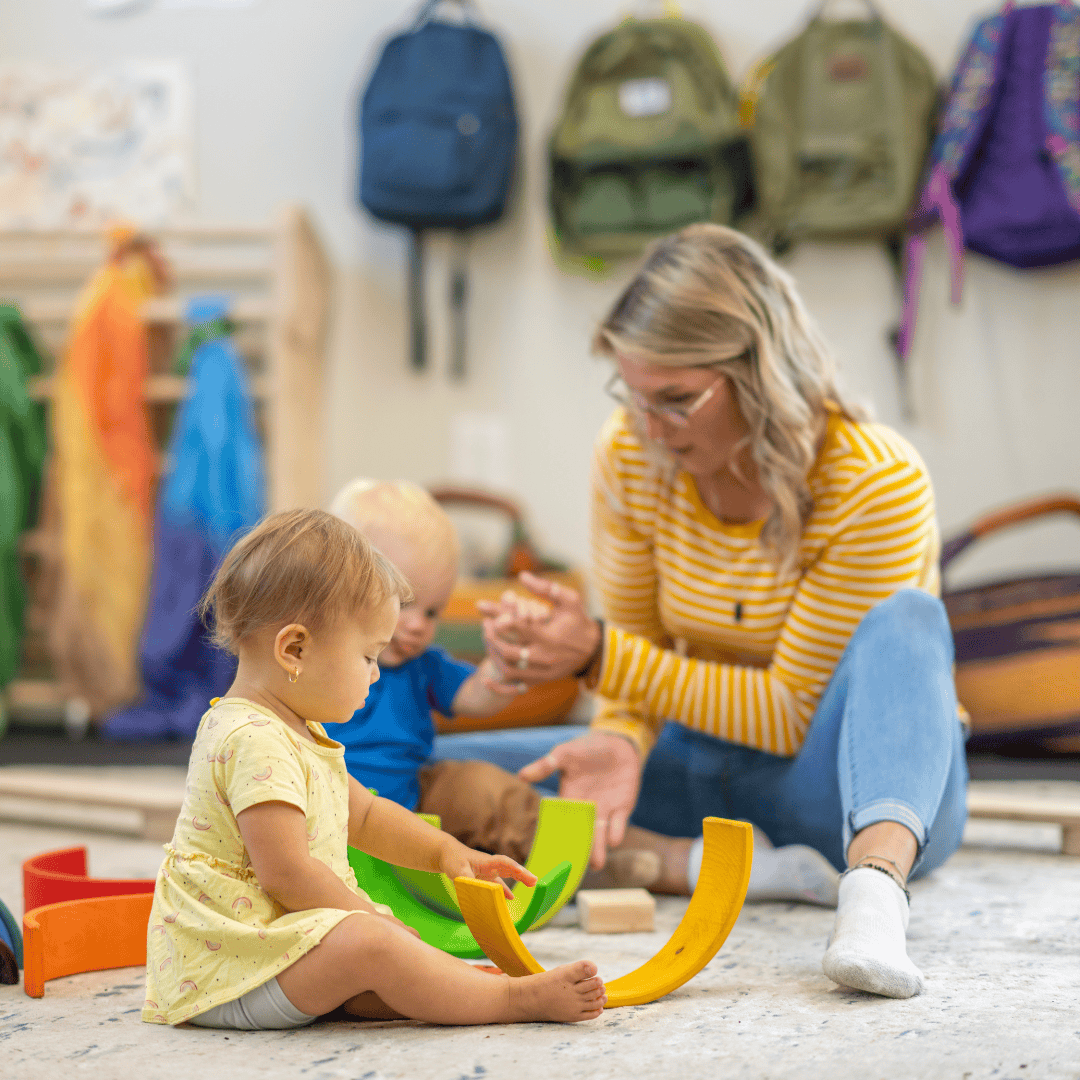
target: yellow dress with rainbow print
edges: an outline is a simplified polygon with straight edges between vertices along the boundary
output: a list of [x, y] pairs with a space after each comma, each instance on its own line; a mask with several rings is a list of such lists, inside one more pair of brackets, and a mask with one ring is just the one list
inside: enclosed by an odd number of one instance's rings
[[269, 981], [319, 943], [323, 936], [350, 912], [326, 907], [289, 913], [259, 886], [234, 816], [259, 802], [278, 801], [293, 804], [305, 813], [310, 854], [325, 863], [360, 897], [369, 899], [357, 885], [347, 858], [348, 822], [348, 778], [342, 745], [330, 739], [319, 723], [308, 723], [315, 741], [303, 739], [272, 713], [240, 697], [216, 700], [201, 721], [192, 749], [182, 810], [157, 879], [148, 929], [146, 998], [142, 1020], [174, 1025], [235, 999]]

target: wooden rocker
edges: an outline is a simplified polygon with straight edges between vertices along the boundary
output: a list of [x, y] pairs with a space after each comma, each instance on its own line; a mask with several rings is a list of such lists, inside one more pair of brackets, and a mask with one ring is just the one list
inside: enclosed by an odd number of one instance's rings
[[28, 912], [36, 908], [65, 901], [103, 896], [153, 893], [155, 885], [154, 879], [120, 879], [88, 877], [87, 850], [84, 845], [42, 853], [26, 860], [23, 865], [24, 910]]
[[[538, 929], [551, 919], [574, 895], [587, 868], [592, 845], [595, 806], [592, 802], [555, 798], [543, 798], [540, 803], [536, 832], [526, 866], [538, 879], [542, 879], [564, 862], [570, 862], [571, 870], [559, 894], [525, 930]], [[411, 892], [428, 906], [459, 922], [464, 922], [452, 882], [444, 875], [399, 868], [395, 871]], [[520, 915], [531, 902], [534, 889], [519, 882], [513, 886], [515, 901], [510, 915], [516, 926], [520, 924]], [[438, 828], [439, 820], [429, 815], [420, 815]]]
[[[752, 825], [711, 817], [703, 821], [704, 851], [698, 883], [684, 917], [666, 945], [641, 967], [607, 984], [607, 1008], [643, 1004], [654, 1001], [683, 985], [709, 963], [726, 939], [741, 910], [748, 886], [753, 850]], [[509, 975], [519, 977], [544, 971], [523, 943], [509, 918], [507, 906], [497, 885], [463, 878], [455, 880], [461, 910], [477, 942], [491, 961]]]
[[24, 945], [24, 991], [30, 997], [43, 997], [45, 981], [73, 974], [122, 967], [146, 965], [147, 928], [153, 897], [152, 892], [130, 895], [117, 895], [79, 899], [46, 905], [27, 912], [23, 921]]

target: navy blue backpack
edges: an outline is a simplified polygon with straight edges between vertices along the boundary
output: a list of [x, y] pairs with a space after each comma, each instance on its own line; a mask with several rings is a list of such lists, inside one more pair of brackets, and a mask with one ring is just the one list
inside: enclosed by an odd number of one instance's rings
[[[409, 275], [414, 368], [424, 369], [426, 358], [422, 287], [423, 261], [422, 234], [425, 229], [449, 229], [463, 231], [498, 220], [505, 208], [515, 165], [518, 130], [510, 72], [497, 38], [474, 23], [476, 12], [471, 0], [456, 0], [464, 15], [463, 23], [440, 22], [432, 17], [441, 0], [426, 0], [412, 29], [387, 41], [362, 97], [360, 112], [361, 152], [358, 200], [374, 217], [409, 228], [411, 239]], [[451, 299], [456, 318], [453, 372], [460, 377], [464, 371], [464, 304], [467, 290], [462, 243], [458, 245]]]

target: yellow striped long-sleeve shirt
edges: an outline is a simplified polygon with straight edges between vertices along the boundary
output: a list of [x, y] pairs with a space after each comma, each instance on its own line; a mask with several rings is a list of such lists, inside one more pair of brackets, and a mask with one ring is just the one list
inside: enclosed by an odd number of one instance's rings
[[814, 505], [803, 533], [797, 566], [784, 574], [758, 540], [763, 523], [722, 523], [704, 506], [688, 473], [669, 474], [650, 458], [620, 408], [603, 428], [596, 443], [593, 471], [593, 573], [607, 622], [594, 728], [628, 735], [645, 755], [662, 723], [672, 720], [722, 739], [788, 757], [798, 752], [818, 702], [856, 626], [871, 608], [905, 586], [938, 593], [939, 540], [930, 478], [914, 448], [887, 427], [831, 415], [821, 450], [808, 479]]

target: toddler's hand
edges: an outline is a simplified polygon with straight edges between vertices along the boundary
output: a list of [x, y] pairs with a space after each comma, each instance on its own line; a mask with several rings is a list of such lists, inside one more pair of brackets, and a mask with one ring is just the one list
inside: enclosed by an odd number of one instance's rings
[[479, 679], [484, 688], [496, 694], [511, 698], [519, 695], [527, 689], [525, 685], [520, 682], [502, 674], [497, 666], [491, 658], [487, 658], [480, 666], [478, 670]]
[[545, 623], [552, 614], [551, 605], [537, 599], [525, 596], [513, 590], [506, 590], [498, 602], [483, 600], [477, 601], [477, 608], [487, 619], [500, 619], [500, 624], [507, 636], [516, 636], [517, 629], [531, 629]]
[[513, 894], [502, 879], [511, 878], [522, 882], [530, 887], [536, 884], [536, 876], [509, 857], [498, 855], [491, 855], [468, 848], [456, 841], [443, 857], [440, 870], [453, 880], [458, 877], [473, 878], [501, 884], [506, 898], [512, 900]]

